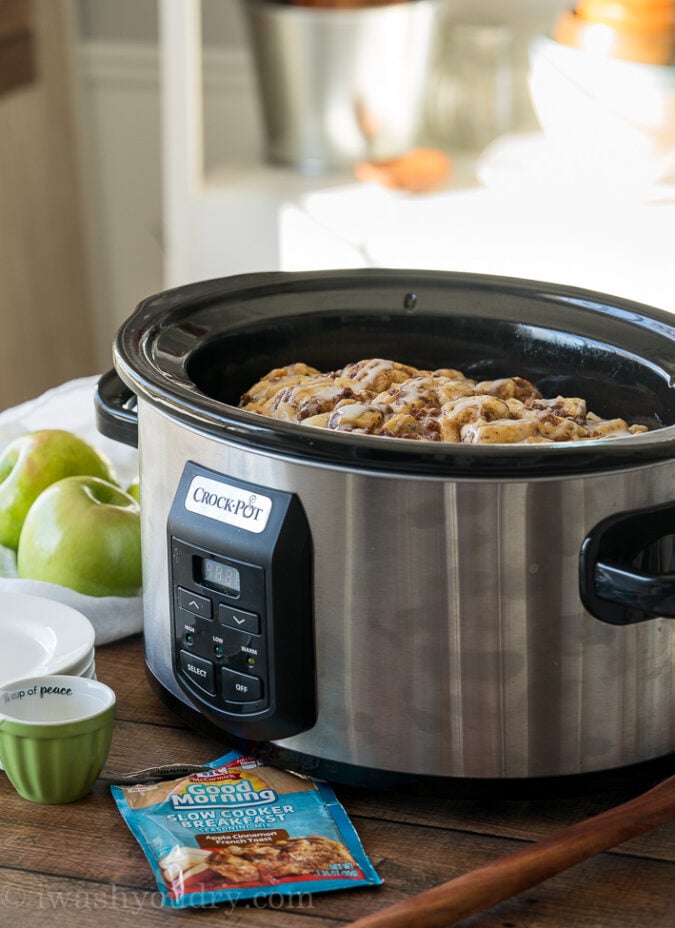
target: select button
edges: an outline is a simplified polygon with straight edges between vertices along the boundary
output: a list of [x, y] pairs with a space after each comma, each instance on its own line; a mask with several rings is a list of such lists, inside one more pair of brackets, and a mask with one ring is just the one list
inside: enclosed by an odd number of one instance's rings
[[194, 685], [210, 695], [215, 695], [215, 676], [214, 665], [209, 661], [203, 659], [185, 650], [181, 650], [179, 656], [181, 669], [185, 676], [189, 678]]
[[262, 680], [254, 676], [237, 672], [226, 668], [221, 668], [222, 696], [224, 700], [232, 702], [252, 702], [262, 698]]

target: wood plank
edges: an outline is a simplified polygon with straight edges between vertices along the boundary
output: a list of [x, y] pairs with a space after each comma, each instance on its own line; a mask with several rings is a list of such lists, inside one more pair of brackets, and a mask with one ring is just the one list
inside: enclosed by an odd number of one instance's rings
[[95, 656], [97, 677], [104, 682], [109, 682], [117, 692], [117, 717], [129, 721], [140, 721], [153, 724], [164, 724], [174, 727], [187, 728], [186, 724], [174, 713], [170, 711], [148, 683], [142, 649], [142, 635], [135, 635], [117, 642], [97, 648]]
[[[491, 802], [461, 801], [337, 787], [370, 858], [385, 881], [384, 887], [313, 895], [279, 909], [273, 897], [264, 909], [242, 903], [230, 914], [227, 906], [199, 911], [200, 922], [219, 924], [227, 917], [228, 925], [277, 928], [328, 928], [350, 921], [483, 865], [532, 840], [612, 804], [607, 795], [547, 802]], [[161, 907], [148, 862], [115, 807], [106, 782], [99, 781], [86, 799], [66, 806], [38, 806], [20, 800], [3, 776], [0, 785], [4, 837], [0, 845], [0, 924], [20, 923], [25, 928], [46, 924], [76, 928], [96, 922], [98, 928], [128, 924], [154, 926], [172, 914]], [[672, 928], [674, 831], [668, 826], [660, 830], [661, 840], [646, 847], [627, 842], [620, 853], [604, 853], [488, 911], [462, 922], [463, 928], [601, 928]], [[97, 649], [97, 667], [118, 693], [120, 709], [108, 765], [129, 769], [149, 764], [212, 759], [224, 752], [221, 742], [184, 728], [164, 708], [144, 678], [139, 637]]]
[[[83, 928], [130, 925], [136, 928], [166, 928], [167, 920], [181, 915], [164, 907], [156, 890], [123, 886], [115, 883], [60, 878], [38, 873], [29, 873], [16, 869], [0, 870], [0, 923], [3, 927], [13, 924], [26, 928]], [[313, 915], [315, 897], [303, 893], [285, 902], [279, 898], [266, 905], [263, 900], [235, 905], [225, 902], [217, 907], [207, 906], [193, 913], [201, 925], [226, 925], [230, 928], [331, 928], [345, 923], [339, 918]]]
[[[152, 894], [155, 886], [145, 858], [100, 783], [89, 798], [69, 806], [31, 806], [1, 792], [6, 839], [0, 851], [0, 867], [40, 871], [41, 875], [62, 876], [74, 879], [86, 872], [87, 880]], [[487, 920], [478, 924], [499, 925], [513, 917], [517, 923], [536, 910], [536, 925], [574, 924], [576, 928], [605, 925], [649, 924], [653, 928], [672, 928], [672, 867], [667, 863], [632, 857], [606, 854], [592, 860], [533, 889], [522, 898], [495, 907], [495, 921]], [[482, 865], [517, 846], [513, 840], [387, 822], [353, 817], [366, 849], [386, 884], [378, 891], [365, 890], [313, 896], [311, 916], [356, 918]], [[633, 920], [640, 912], [645, 921], [625, 921], [626, 910]], [[105, 834], [105, 852], [101, 853], [101, 836]], [[559, 922], [560, 917], [570, 918], [573, 911], [574, 920]]]
[[[520, 896], [494, 907], [491, 911], [461, 921], [462, 926], [474, 925], [483, 928], [503, 928], [507, 925], [546, 928], [557, 926], [580, 928], [626, 928], [630, 927], [673, 928], [672, 868], [668, 863], [617, 855], [603, 854], [537, 886]], [[431, 834], [415, 826], [400, 826], [394, 829], [387, 821], [369, 824], [355, 815], [354, 820], [378, 870], [386, 882], [379, 890], [357, 900], [363, 916], [490, 862], [515, 847], [513, 842], [484, 836], [434, 830]], [[330, 899], [317, 897], [315, 911], [319, 914], [330, 910]]]
[[[353, 814], [399, 822], [424, 824], [431, 828], [447, 829], [497, 835], [524, 840], [538, 840], [573, 823], [589, 818], [636, 795], [638, 790], [622, 790], [603, 794], [547, 800], [498, 801], [458, 800], [417, 796], [399, 792], [362, 791], [341, 786], [338, 790], [341, 799]], [[675, 862], [675, 822], [631, 840], [609, 852], [650, 857]]]
[[116, 724], [107, 764], [108, 768], [125, 772], [135, 771], [150, 766], [185, 763], [189, 764], [204, 763], [222, 756], [231, 748], [225, 743], [190, 730], [177, 727], [151, 725], [129, 722], [118, 719]]

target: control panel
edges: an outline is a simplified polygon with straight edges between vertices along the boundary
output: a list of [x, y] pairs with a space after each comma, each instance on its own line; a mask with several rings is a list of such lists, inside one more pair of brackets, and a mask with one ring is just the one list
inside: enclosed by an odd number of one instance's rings
[[313, 726], [316, 715], [312, 601], [312, 545], [305, 513], [297, 496], [233, 479], [189, 462], [185, 468], [169, 515], [168, 532], [173, 640], [173, 664], [176, 680], [208, 719], [236, 736], [254, 740], [272, 740], [286, 737]]

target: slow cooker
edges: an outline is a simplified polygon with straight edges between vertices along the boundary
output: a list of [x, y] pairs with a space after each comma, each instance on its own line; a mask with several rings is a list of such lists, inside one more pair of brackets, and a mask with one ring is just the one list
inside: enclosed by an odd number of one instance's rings
[[[145, 658], [152, 681], [175, 710], [282, 764], [336, 780], [383, 782], [408, 777], [508, 783], [609, 772], [675, 757], [675, 686], [672, 621], [675, 608], [675, 323], [668, 313], [609, 296], [552, 284], [470, 274], [373, 269], [298, 273], [262, 273], [192, 284], [148, 298], [121, 327], [114, 342], [113, 367], [98, 383], [97, 414], [101, 431], [140, 448]], [[466, 445], [347, 434], [270, 419], [237, 407], [240, 395], [267, 371], [299, 360], [326, 371], [366, 357], [388, 358], [428, 369], [452, 367], [480, 379], [518, 375], [532, 380], [545, 396], [583, 396], [594, 413], [650, 426], [648, 432], [623, 438], [530, 445]]]

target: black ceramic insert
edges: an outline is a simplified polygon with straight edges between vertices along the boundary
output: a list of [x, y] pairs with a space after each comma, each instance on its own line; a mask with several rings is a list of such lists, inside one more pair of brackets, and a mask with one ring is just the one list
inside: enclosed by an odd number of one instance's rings
[[[668, 313], [610, 296], [558, 285], [490, 276], [441, 272], [370, 269], [303, 273], [254, 274], [190, 285], [147, 299], [118, 332], [115, 365], [128, 386], [178, 418], [240, 444], [324, 462], [391, 472], [445, 476], [551, 475], [613, 469], [673, 457], [675, 433], [675, 324]], [[424, 368], [453, 367], [479, 379], [520, 375], [533, 381], [545, 396], [583, 396], [596, 414], [648, 425], [652, 431], [639, 436], [555, 445], [470, 446], [351, 435], [280, 422], [236, 408], [241, 393], [270, 370], [299, 360], [325, 371], [368, 357], [382, 357]]]

